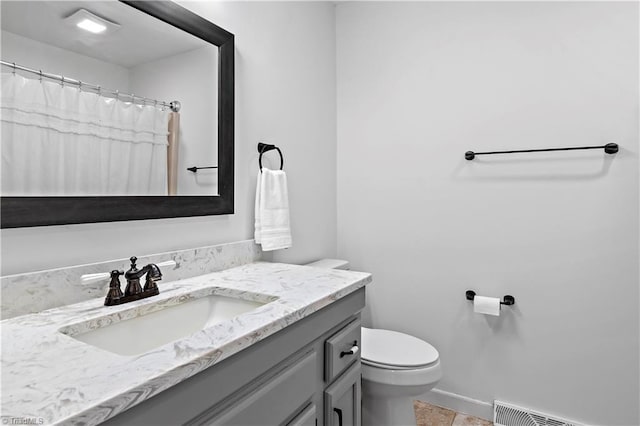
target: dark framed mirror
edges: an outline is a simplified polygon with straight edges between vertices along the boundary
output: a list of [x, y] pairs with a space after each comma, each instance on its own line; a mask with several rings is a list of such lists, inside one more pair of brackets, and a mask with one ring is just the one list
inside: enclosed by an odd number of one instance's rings
[[[217, 149], [210, 147], [217, 154], [216, 165], [216, 193], [212, 195], [140, 195], [34, 196], [28, 195], [18, 196], [2, 194], [0, 215], [2, 228], [9, 228], [150, 219], [229, 214], [234, 213], [234, 38], [232, 34], [198, 15], [170, 1], [130, 1], [120, 0], [115, 3], [152, 17], [205, 42], [217, 47], [217, 111], [211, 111], [211, 122], [217, 121], [217, 128], [212, 138], [206, 137], [202, 144], [217, 144]], [[205, 167], [211, 166], [209, 159], [202, 159], [203, 163], [191, 166]], [[194, 176], [197, 172], [189, 171], [183, 167], [185, 175]]]

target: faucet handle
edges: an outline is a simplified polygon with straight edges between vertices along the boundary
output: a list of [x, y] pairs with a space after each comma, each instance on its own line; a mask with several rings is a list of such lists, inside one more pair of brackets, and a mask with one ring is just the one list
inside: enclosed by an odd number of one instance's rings
[[117, 304], [118, 300], [123, 297], [119, 277], [124, 274], [124, 271], [112, 270], [110, 274], [111, 278], [109, 289], [108, 293], [105, 299], [105, 306]]

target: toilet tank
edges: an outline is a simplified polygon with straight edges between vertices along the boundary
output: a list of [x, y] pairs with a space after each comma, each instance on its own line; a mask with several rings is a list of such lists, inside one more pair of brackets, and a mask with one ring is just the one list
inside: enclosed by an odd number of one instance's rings
[[328, 269], [336, 269], [349, 270], [350, 268], [349, 262], [345, 260], [335, 259], [322, 259], [317, 261], [306, 264], [306, 266], [318, 267]]

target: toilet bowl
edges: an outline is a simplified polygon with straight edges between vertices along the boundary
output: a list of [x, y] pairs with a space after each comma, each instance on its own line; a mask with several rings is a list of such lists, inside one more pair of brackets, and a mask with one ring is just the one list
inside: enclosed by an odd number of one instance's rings
[[362, 327], [362, 349], [361, 353], [362, 371], [362, 413], [363, 425], [384, 425], [411, 426], [416, 424], [412, 397], [420, 395], [432, 389], [442, 376], [442, 371], [437, 350], [430, 344], [413, 336], [395, 331]]
[[[430, 344], [416, 337], [395, 331], [361, 327], [362, 398], [362, 424], [366, 426], [375, 425], [412, 426], [416, 424], [413, 406], [413, 397], [423, 394], [432, 389], [441, 378], [442, 374], [438, 351]], [[333, 269], [350, 269], [347, 261], [333, 259], [324, 259], [307, 265]]]

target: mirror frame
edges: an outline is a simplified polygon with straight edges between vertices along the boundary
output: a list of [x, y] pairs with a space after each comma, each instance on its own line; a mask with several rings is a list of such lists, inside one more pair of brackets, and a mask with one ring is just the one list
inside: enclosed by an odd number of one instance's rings
[[218, 68], [218, 196], [108, 196], [66, 197], [2, 197], [0, 216], [2, 228], [9, 228], [150, 219], [229, 214], [234, 214], [234, 35], [200, 16], [168, 0], [156, 1], [118, 0], [123, 3], [219, 47]]

